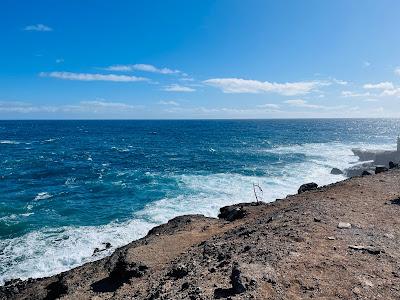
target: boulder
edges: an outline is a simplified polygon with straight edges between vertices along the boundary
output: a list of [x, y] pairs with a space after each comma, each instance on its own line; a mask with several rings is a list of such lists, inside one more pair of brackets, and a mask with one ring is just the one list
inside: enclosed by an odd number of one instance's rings
[[189, 270], [187, 266], [183, 264], [178, 264], [172, 268], [168, 274], [171, 277], [178, 279], [185, 277], [189, 272]]
[[355, 164], [348, 168], [344, 170], [344, 174], [349, 178], [357, 176], [361, 176], [364, 171], [374, 172], [375, 168], [373, 161], [369, 161], [367, 162], [359, 163]]
[[399, 166], [399, 164], [397, 163], [392, 162], [394, 161], [390, 161], [389, 164], [389, 169], [392, 169], [400, 167]]
[[364, 176], [373, 175], [371, 173], [367, 171], [363, 171], [361, 175]]
[[388, 171], [389, 170], [385, 167], [387, 166], [381, 165], [377, 165], [375, 169], [375, 174], [377, 174]]
[[300, 194], [304, 192], [314, 190], [318, 188], [318, 184], [317, 184], [313, 182], [311, 183], [309, 183], [301, 185], [298, 190], [298, 194]]
[[330, 173], [331, 174], [335, 175], [339, 175], [343, 174], [343, 170], [342, 172], [341, 170], [337, 168], [333, 168]]
[[231, 222], [232, 221], [243, 218], [244, 217], [246, 213], [244, 208], [243, 207], [231, 206], [227, 206], [220, 208], [220, 213], [218, 216], [219, 218], [224, 219]]

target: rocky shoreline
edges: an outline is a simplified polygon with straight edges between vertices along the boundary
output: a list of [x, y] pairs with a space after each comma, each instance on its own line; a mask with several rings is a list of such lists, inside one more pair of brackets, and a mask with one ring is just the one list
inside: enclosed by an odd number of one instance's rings
[[400, 169], [395, 169], [372, 176], [356, 177], [324, 187], [299, 190], [300, 194], [290, 196], [272, 203], [254, 203], [240, 204], [222, 208], [218, 219], [195, 215], [177, 217], [162, 225], [152, 229], [147, 236], [118, 249], [110, 256], [51, 277], [24, 281], [14, 280], [0, 288], [0, 299], [234, 299], [400, 299], [400, 218]]

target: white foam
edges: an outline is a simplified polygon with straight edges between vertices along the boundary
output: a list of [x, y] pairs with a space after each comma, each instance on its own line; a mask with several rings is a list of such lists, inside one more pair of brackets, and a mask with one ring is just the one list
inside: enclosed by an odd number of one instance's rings
[[0, 144], [19, 144], [19, 142], [11, 140], [0, 140]]
[[2, 254], [0, 257], [0, 284], [9, 279], [14, 278], [26, 279], [30, 277], [34, 278], [53, 275], [102, 257], [110, 253], [111, 249], [102, 252], [98, 255], [92, 256], [95, 247], [104, 248], [103, 243], [111, 242], [113, 249], [126, 244], [145, 235], [149, 229], [157, 225], [135, 219], [128, 222], [122, 223], [113, 223], [102, 226], [74, 227], [68, 227], [53, 229], [45, 229], [37, 232], [33, 232], [17, 238], [12, 239], [0, 240], [0, 249], [2, 249]]
[[52, 197], [52, 195], [47, 192], [40, 192], [35, 196], [34, 200], [36, 201], [48, 199]]

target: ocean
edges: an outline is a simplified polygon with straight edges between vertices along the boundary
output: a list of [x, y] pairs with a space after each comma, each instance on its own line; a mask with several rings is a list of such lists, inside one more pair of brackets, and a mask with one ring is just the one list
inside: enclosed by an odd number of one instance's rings
[[[216, 217], [220, 207], [234, 203], [254, 201], [253, 183], [259, 184], [263, 190], [263, 200], [267, 202], [296, 193], [300, 184], [313, 181], [322, 185], [345, 179], [344, 175], [330, 175], [332, 167], [343, 169], [357, 162], [350, 149], [357, 147], [366, 148], [394, 149], [397, 136], [400, 132], [400, 120], [390, 119], [314, 119], [309, 120], [227, 120], [71, 121], [0, 121], [0, 284], [9, 279], [49, 276], [105, 256], [116, 248], [146, 235], [149, 229], [179, 215], [198, 214]], [[111, 243], [112, 247], [93, 255], [94, 248], [105, 249], [105, 243]]]

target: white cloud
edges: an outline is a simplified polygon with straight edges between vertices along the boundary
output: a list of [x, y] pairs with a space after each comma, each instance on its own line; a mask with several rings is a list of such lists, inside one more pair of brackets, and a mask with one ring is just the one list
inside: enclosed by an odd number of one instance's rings
[[334, 82], [332, 83], [335, 83], [339, 85], [348, 85], [348, 81], [343, 80], [334, 78], [330, 79]]
[[26, 114], [29, 113], [53, 113], [57, 112], [72, 113], [81, 113], [86, 112], [97, 113], [101, 112], [106, 113], [120, 113], [139, 110], [143, 108], [143, 106], [129, 104], [117, 102], [110, 102], [103, 100], [95, 100], [93, 101], [82, 101], [77, 104], [69, 105], [34, 105], [29, 103], [21, 102], [12, 102], [0, 101], [0, 112], [10, 112]]
[[177, 102], [172, 100], [168, 101], [166, 101], [162, 100], [157, 103], [161, 105], [174, 106], [179, 106], [181, 105]]
[[400, 67], [396, 67], [394, 71], [395, 74], [400, 76]]
[[373, 84], [369, 83], [364, 85], [364, 89], [370, 89], [381, 90], [380, 94], [374, 95], [371, 96], [378, 97], [400, 97], [400, 87], [396, 86], [391, 82], [381, 82], [379, 83]]
[[292, 106], [300, 107], [311, 108], [322, 108], [322, 106], [310, 104], [306, 101], [302, 99], [294, 99], [285, 101], [284, 102]]
[[363, 66], [367, 68], [367, 67], [371, 66], [371, 63], [368, 61], [364, 61], [363, 64]]
[[386, 96], [393, 97], [400, 97], [400, 88], [396, 87], [398, 88], [389, 89], [382, 91], [381, 95], [379, 96], [386, 97]]
[[280, 106], [276, 104], [272, 104], [266, 103], [268, 104], [263, 104], [256, 106], [259, 108], [275, 109], [279, 109]]
[[116, 65], [110, 66], [106, 68], [105, 69], [109, 71], [125, 71], [125, 72], [137, 70], [138, 71], [149, 72], [153, 73], [166, 74], [177, 74], [182, 72], [178, 70], [174, 70], [167, 68], [159, 68], [149, 64], [132, 64], [130, 65]]
[[394, 86], [392, 82], [382, 82], [374, 84], [369, 83], [364, 85], [363, 88], [366, 89], [380, 89], [385, 90], [390, 89], [394, 89]]
[[57, 61], [56, 62], [57, 64], [65, 62], [64, 61], [64, 59], [60, 58], [55, 60]]
[[263, 82], [255, 80], [249, 80], [237, 78], [216, 78], [210, 79], [204, 81], [205, 84], [215, 87], [219, 88], [225, 93], [253, 93], [270, 92], [274, 92], [283, 95], [291, 95], [306, 94], [310, 92], [318, 87], [322, 85], [326, 85], [326, 83], [319, 82], [315, 81], [303, 82], [281, 83], [268, 82], [268, 81]]
[[33, 25], [29, 25], [24, 28], [25, 31], [31, 31], [48, 32], [52, 31], [54, 30], [50, 27], [43, 24], [37, 24]]
[[0, 112], [26, 113], [43, 112], [55, 112], [56, 110], [57, 109], [52, 106], [35, 106], [28, 103], [22, 102], [4, 101], [0, 101]]
[[61, 79], [66, 80], [91, 81], [101, 81], [124, 82], [131, 82], [144, 81], [148, 81], [147, 78], [132, 76], [123, 75], [109, 74], [97, 74], [83, 73], [61, 72], [41, 72], [38, 76], [45, 77], [49, 77]]
[[140, 106], [117, 102], [109, 102], [102, 100], [97, 100], [93, 101], [84, 101], [80, 102], [79, 107], [81, 109], [86, 110], [101, 111], [99, 110], [110, 111], [108, 110], [118, 111], [135, 110], [139, 108], [140, 108]]
[[293, 100], [288, 100], [283, 102], [286, 103], [290, 105], [291, 106], [303, 108], [317, 109], [329, 111], [333, 111], [335, 110], [339, 111], [345, 109], [356, 109], [354, 108], [349, 108], [345, 105], [332, 106], [328, 106], [312, 104], [308, 103], [308, 101], [301, 99], [291, 99]]
[[197, 91], [194, 89], [189, 87], [176, 84], [171, 84], [173, 85], [169, 85], [165, 87], [164, 86], [164, 91], [173, 92], [192, 92]]
[[350, 91], [342, 91], [341, 93], [342, 97], [347, 97], [345, 98], [352, 97], [367, 97], [371, 96], [371, 93], [370, 92], [366, 92], [362, 93]]

